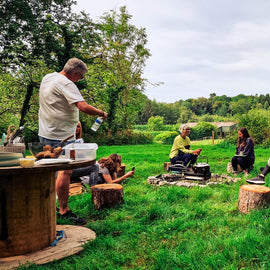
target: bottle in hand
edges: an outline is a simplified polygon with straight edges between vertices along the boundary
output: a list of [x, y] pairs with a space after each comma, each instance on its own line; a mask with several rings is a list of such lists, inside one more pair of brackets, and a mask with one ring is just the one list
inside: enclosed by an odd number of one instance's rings
[[102, 117], [98, 117], [92, 126], [91, 129], [92, 130], [96, 132], [99, 128], [102, 122], [103, 122], [103, 118]]

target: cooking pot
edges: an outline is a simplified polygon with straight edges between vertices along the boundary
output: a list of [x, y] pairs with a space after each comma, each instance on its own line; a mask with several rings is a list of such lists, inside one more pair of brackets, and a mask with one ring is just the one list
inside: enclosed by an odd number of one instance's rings
[[205, 173], [209, 173], [210, 171], [210, 167], [208, 163], [197, 163], [197, 164], [193, 166], [193, 169], [195, 173], [200, 173], [204, 174]]

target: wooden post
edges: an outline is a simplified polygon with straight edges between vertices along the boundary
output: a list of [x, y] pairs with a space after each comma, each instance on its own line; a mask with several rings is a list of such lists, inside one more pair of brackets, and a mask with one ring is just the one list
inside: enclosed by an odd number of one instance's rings
[[164, 170], [165, 168], [166, 172], [171, 164], [170, 162], [164, 162]]
[[123, 201], [123, 188], [124, 187], [119, 184], [100, 184], [91, 187], [92, 198], [92, 202], [94, 203], [96, 209], [101, 209], [106, 207], [109, 208], [113, 206], [118, 203], [122, 203]]
[[252, 209], [260, 209], [260, 208], [268, 206], [270, 202], [270, 188], [264, 186], [256, 185], [243, 185], [240, 187], [238, 203], [238, 208], [241, 213], [247, 213]]
[[214, 130], [212, 130], [212, 144], [214, 144]]

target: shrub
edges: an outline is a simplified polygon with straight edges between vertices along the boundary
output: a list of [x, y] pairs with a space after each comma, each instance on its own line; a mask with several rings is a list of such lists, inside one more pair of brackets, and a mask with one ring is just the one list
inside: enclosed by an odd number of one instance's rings
[[178, 134], [178, 132], [174, 131], [165, 131], [161, 133], [156, 136], [154, 141], [157, 142], [159, 142], [163, 144], [173, 144], [174, 139]]
[[89, 135], [84, 136], [85, 142], [94, 142], [98, 144], [99, 145], [126, 145], [147, 144], [152, 144], [153, 142], [153, 135], [152, 137], [149, 133], [141, 132], [133, 132], [130, 130], [126, 131], [119, 131], [115, 133], [114, 134], [110, 133], [109, 134], [104, 132], [93, 136]]
[[212, 123], [204, 122], [199, 122], [195, 127], [191, 129], [190, 136], [189, 136], [191, 140], [196, 140], [203, 139], [203, 137], [208, 137], [212, 136], [212, 133], [213, 129], [216, 135], [217, 133], [217, 128], [216, 126], [211, 124]]
[[239, 127], [246, 127], [248, 130], [250, 135], [254, 140], [256, 144], [261, 144], [265, 140], [269, 140], [269, 112], [265, 110], [261, 110], [255, 109], [250, 111], [246, 114], [242, 115], [239, 120]]
[[133, 128], [133, 130], [143, 131], [147, 131], [148, 129], [148, 125], [134, 125]]
[[153, 116], [148, 119], [148, 129], [154, 131], [162, 130], [163, 126], [164, 118], [160, 116]]

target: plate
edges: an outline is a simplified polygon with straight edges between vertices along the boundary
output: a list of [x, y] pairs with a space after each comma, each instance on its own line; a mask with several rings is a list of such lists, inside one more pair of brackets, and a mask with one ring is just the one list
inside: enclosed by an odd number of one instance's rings
[[74, 161], [70, 159], [51, 159], [47, 158], [49, 159], [41, 159], [35, 162], [35, 165], [40, 165], [55, 164], [63, 164], [68, 163]]
[[23, 157], [23, 154], [21, 153], [5, 152], [0, 152], [0, 162], [3, 162], [11, 160], [15, 160]]
[[20, 164], [20, 163], [19, 159], [14, 160], [2, 161], [0, 161], [0, 167], [4, 167], [15, 166], [19, 166]]

